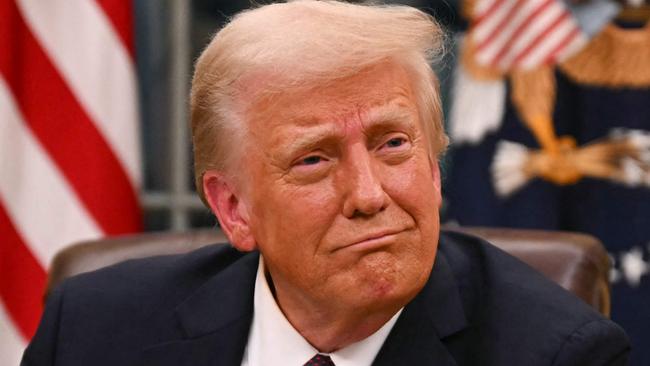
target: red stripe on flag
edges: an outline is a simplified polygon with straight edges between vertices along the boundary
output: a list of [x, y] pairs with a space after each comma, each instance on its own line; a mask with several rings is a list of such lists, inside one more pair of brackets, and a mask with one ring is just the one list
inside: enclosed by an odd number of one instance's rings
[[41, 316], [43, 295], [46, 281], [46, 273], [34, 257], [12, 224], [0, 201], [0, 252], [0, 297], [4, 303], [9, 315], [24, 338], [29, 341], [36, 331]]
[[501, 20], [498, 25], [497, 25], [483, 42], [477, 46], [477, 50], [481, 51], [480, 50], [484, 48], [496, 38], [499, 34], [503, 32], [503, 27], [512, 21], [512, 17], [524, 4], [526, 0], [517, 0], [515, 4], [507, 13]]
[[555, 18], [555, 20], [541, 33], [523, 50], [519, 53], [513, 62], [513, 64], [517, 64], [523, 59], [550, 33], [571, 15], [566, 11]]
[[86, 113], [28, 28], [14, 2], [10, 0], [0, 0], [0, 51], [0, 72], [7, 82], [29, 127], [58, 166], [95, 220], [106, 234], [118, 234], [139, 231], [141, 227], [141, 214], [136, 195], [125, 171], [109, 146]]
[[530, 25], [533, 19], [537, 17], [544, 11], [552, 4], [557, 0], [547, 0], [541, 4], [530, 14], [526, 18], [516, 29], [512, 34], [513, 34], [508, 40], [500, 49], [495, 58], [491, 61], [491, 65], [495, 67], [510, 49], [516, 40], [519, 35], [524, 32], [524, 29]]
[[580, 28], [574, 27], [574, 29], [566, 35], [563, 39], [552, 51], [544, 61], [544, 64], [549, 64], [556, 59], [557, 55], [566, 47], [572, 42], [573, 42], [575, 38], [579, 36], [580, 32]]
[[103, 10], [110, 20], [115, 30], [119, 35], [125, 47], [133, 58], [135, 54], [134, 46], [133, 17], [132, 3], [131, 0], [95, 0]]
[[484, 12], [476, 17], [473, 24], [474, 27], [478, 26], [481, 23], [487, 18], [495, 12], [502, 4], [504, 0], [495, 0], [493, 4]]

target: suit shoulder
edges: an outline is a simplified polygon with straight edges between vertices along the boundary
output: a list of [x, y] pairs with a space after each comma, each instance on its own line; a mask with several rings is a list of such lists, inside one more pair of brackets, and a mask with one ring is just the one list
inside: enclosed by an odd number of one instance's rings
[[521, 311], [535, 311], [538, 307], [548, 311], [555, 309], [563, 313], [577, 312], [586, 316], [585, 320], [602, 318], [593, 308], [568, 291], [525, 263], [482, 239], [468, 235], [455, 232], [445, 232], [441, 238], [440, 243], [440, 250], [448, 261], [456, 279], [461, 282], [463, 288], [472, 291], [476, 291], [484, 301], [503, 302], [505, 307], [514, 308], [522, 305]]
[[247, 254], [239, 252], [227, 244], [215, 244], [184, 254], [159, 256], [130, 260], [91, 272], [80, 274], [64, 281], [66, 304], [81, 308], [90, 308], [111, 306], [113, 311], [117, 307], [121, 308], [130, 307], [132, 311], [154, 307], [159, 308], [174, 305], [210, 278], [224, 270]]
[[[596, 355], [595, 351], [601, 351], [603, 359], [626, 353], [629, 348], [629, 341], [620, 327], [604, 317], [583, 301], [519, 260], [481, 239], [464, 234], [448, 232], [441, 236], [439, 252], [445, 257], [454, 275], [468, 320], [472, 323], [478, 346], [496, 362], [485, 364], [555, 364], [559, 365], [600, 364], [596, 363], [572, 363], [568, 361]], [[607, 343], [611, 347], [602, 347]]]
[[[132, 365], [142, 364], [136, 359], [144, 347], [174, 338], [182, 331], [177, 312], [180, 305], [195, 293], [224, 277], [231, 278], [234, 273], [252, 279], [257, 268], [258, 258], [256, 253], [241, 253], [227, 245], [211, 245], [186, 254], [145, 258], [129, 261], [73, 277], [63, 282], [53, 293], [47, 304], [44, 318], [40, 323], [38, 332], [25, 356], [26, 364], [91, 364]], [[55, 357], [58, 362], [39, 362], [49, 357]]]
[[553, 361], [553, 365], [559, 366], [582, 365], [598, 365], [619, 366], [627, 365], [630, 351], [630, 343], [628, 338], [624, 331], [617, 324], [605, 319], [599, 319], [584, 324], [576, 329], [565, 339]]

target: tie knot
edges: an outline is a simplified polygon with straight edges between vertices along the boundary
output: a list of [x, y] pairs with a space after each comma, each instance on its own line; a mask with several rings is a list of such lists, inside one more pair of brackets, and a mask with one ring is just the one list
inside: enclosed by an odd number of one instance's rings
[[315, 356], [311, 358], [308, 362], [303, 365], [305, 366], [335, 366], [335, 365], [329, 356], [321, 354], [316, 354]]

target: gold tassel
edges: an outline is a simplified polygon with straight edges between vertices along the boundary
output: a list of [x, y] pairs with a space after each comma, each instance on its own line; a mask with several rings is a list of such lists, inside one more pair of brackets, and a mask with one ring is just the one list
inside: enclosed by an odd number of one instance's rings
[[583, 177], [583, 173], [575, 160], [575, 147], [564, 146], [561, 150], [553, 152], [542, 150], [531, 152], [525, 165], [524, 170], [529, 177], [539, 177], [559, 185], [567, 185], [576, 183]]
[[555, 133], [552, 117], [555, 104], [556, 90], [555, 77], [552, 67], [548, 66], [544, 66], [533, 70], [521, 70], [513, 71], [510, 76], [512, 91], [512, 102], [518, 112], [520, 118], [532, 133], [541, 147], [548, 152], [557, 153], [560, 148], [560, 143]]
[[[628, 184], [635, 179], [648, 180], [648, 164], [634, 157], [638, 149], [631, 147], [630, 143], [613, 140], [578, 148], [573, 138], [569, 136], [556, 137], [552, 118], [556, 95], [555, 77], [552, 68], [548, 66], [529, 71], [519, 70], [511, 72], [512, 100], [520, 118], [532, 133], [542, 149], [538, 151], [529, 151], [522, 168], [525, 179], [518, 177], [517, 181], [525, 181], [534, 177], [539, 177], [560, 185], [573, 184], [586, 176], [614, 181]], [[624, 30], [610, 24], [580, 52], [559, 66], [568, 76], [581, 83], [614, 87], [650, 87], [650, 22], [644, 29]], [[498, 175], [503, 180], [503, 173]]]
[[538, 177], [559, 185], [574, 184], [584, 177], [603, 179], [629, 186], [641, 186], [650, 187], [650, 132], [635, 130], [614, 130], [607, 138], [589, 143], [581, 147], [576, 147], [561, 143], [558, 153], [551, 153], [545, 150], [531, 150], [520, 144], [509, 142], [500, 142], [491, 169], [497, 193], [501, 196], [508, 196], [526, 184], [529, 180]]

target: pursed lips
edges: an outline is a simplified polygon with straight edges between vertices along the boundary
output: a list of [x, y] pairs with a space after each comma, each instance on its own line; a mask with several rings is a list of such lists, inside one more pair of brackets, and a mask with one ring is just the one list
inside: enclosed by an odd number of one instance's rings
[[407, 230], [405, 229], [388, 229], [386, 230], [376, 231], [372, 233], [365, 235], [350, 241], [350, 243], [338, 247], [335, 251], [343, 249], [349, 248], [370, 249], [377, 246], [382, 246], [387, 244], [387, 240], [393, 239], [393, 237]]

